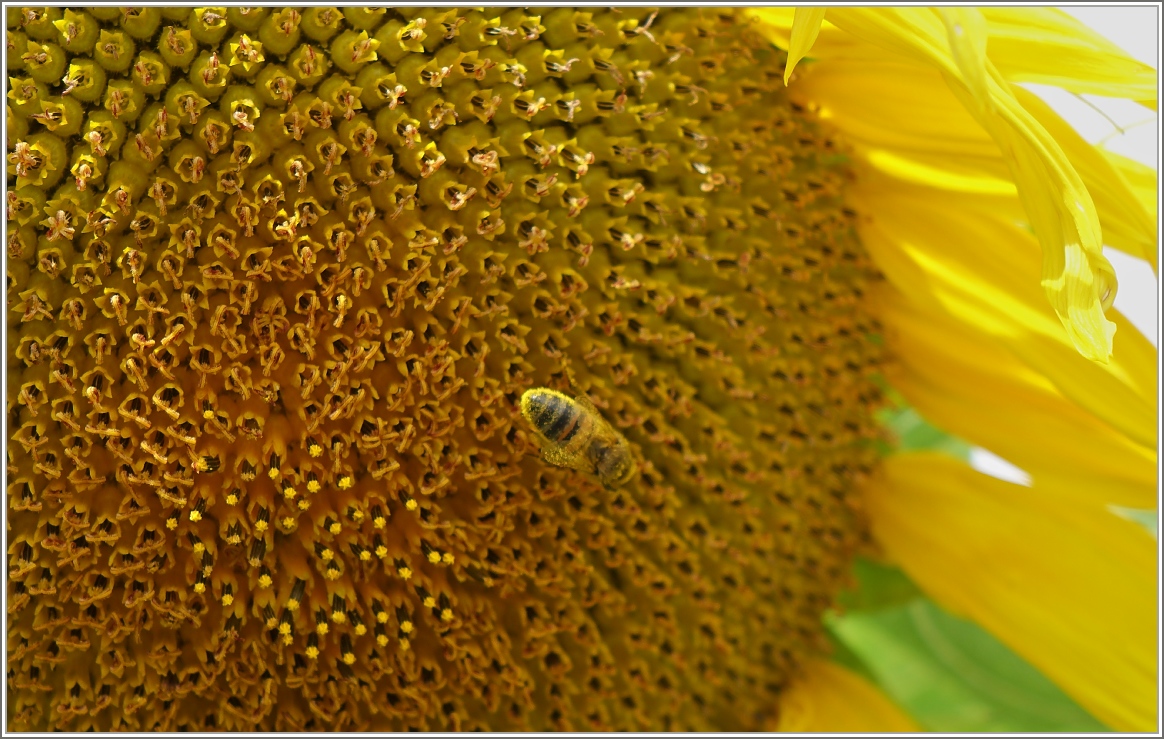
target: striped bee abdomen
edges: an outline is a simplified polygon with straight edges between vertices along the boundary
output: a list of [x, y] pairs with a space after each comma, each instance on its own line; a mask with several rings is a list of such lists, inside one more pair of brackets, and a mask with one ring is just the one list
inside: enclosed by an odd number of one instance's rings
[[581, 410], [573, 400], [558, 392], [543, 388], [527, 392], [522, 398], [522, 412], [530, 421], [547, 439], [559, 443], [567, 442], [576, 434], [580, 426]]

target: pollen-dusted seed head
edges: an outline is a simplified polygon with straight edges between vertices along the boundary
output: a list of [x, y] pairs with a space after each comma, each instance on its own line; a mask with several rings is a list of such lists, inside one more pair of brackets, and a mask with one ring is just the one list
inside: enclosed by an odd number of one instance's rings
[[[765, 44], [732, 10], [556, 10], [144, 8], [8, 9], [8, 355], [8, 719], [15, 730], [758, 729], [802, 659], [825, 649], [819, 623], [864, 535], [853, 487], [872, 465], [878, 353], [862, 298], [872, 272], [842, 202], [843, 156], [812, 114], [783, 97], [783, 54]], [[591, 476], [544, 464], [517, 404], [528, 387], [571, 388], [574, 383], [630, 443], [637, 475], [610, 491]]]

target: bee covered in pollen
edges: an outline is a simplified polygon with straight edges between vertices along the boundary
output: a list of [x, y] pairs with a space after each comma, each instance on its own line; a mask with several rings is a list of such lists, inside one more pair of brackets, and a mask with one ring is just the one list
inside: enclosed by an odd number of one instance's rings
[[634, 478], [636, 467], [627, 439], [607, 422], [586, 395], [581, 393], [573, 398], [561, 392], [543, 387], [526, 390], [520, 400], [520, 412], [540, 436], [543, 459], [551, 464], [593, 474], [608, 488], [624, 485]]

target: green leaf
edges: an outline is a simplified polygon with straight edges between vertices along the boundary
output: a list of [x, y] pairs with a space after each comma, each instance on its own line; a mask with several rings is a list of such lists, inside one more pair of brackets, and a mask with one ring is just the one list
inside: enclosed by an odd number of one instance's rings
[[824, 632], [831, 646], [830, 660], [865, 678], [870, 683], [877, 684], [877, 677], [871, 672], [858, 655], [851, 650], [837, 635], [827, 628]]
[[963, 440], [934, 426], [924, 419], [883, 376], [878, 375], [873, 378], [888, 404], [876, 414], [877, 419], [889, 434], [889, 444], [882, 441], [875, 442], [879, 452], [884, 455], [905, 451], [935, 451], [948, 454], [964, 461], [968, 461], [972, 446]]
[[918, 597], [904, 605], [826, 617], [826, 626], [873, 675], [881, 688], [927, 730], [945, 732], [1100, 732], [1109, 730], [1082, 709], [1037, 670], [988, 633], [971, 622], [949, 614], [927, 599]]
[[845, 611], [871, 610], [903, 605], [923, 596], [922, 592], [904, 572], [898, 568], [863, 557], [855, 560], [853, 564], [853, 573], [858, 583], [857, 588], [841, 592], [838, 597], [838, 605]]
[[909, 406], [900, 406], [882, 411], [878, 418], [897, 440], [895, 451], [933, 451], [945, 453], [963, 460], [969, 460], [971, 445], [959, 438], [945, 432], [926, 421], [916, 410]]

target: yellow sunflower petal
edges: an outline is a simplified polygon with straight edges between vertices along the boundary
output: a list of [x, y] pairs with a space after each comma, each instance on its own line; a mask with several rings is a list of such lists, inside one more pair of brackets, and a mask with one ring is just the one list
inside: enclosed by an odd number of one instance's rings
[[[1073, 92], [1131, 99], [1153, 110], [1157, 109], [1156, 72], [1152, 67], [1130, 57], [1124, 50], [1062, 11], [1046, 8], [994, 6], [979, 9], [987, 24], [986, 31], [989, 37], [987, 52], [991, 61], [1006, 80], [1051, 85]], [[804, 55], [829, 60], [856, 56], [885, 58], [883, 51], [864, 46], [826, 20], [821, 27], [818, 40]], [[753, 9], [749, 12], [761, 21], [770, 38], [785, 49], [789, 47], [795, 10], [790, 7]]]
[[996, 204], [999, 214], [1006, 213], [1016, 222], [1025, 217], [1017, 200], [1013, 183], [990, 174], [989, 162], [967, 158], [948, 157], [943, 165], [943, 155], [926, 152], [911, 152], [906, 155], [880, 150], [868, 152], [863, 160], [872, 167], [906, 184], [925, 185], [942, 197], [955, 196], [960, 193], [971, 194], [992, 199]]
[[821, 24], [825, 16], [825, 8], [815, 6], [811, 7], [799, 7], [795, 9], [794, 20], [791, 32], [788, 54], [784, 76], [784, 83], [788, 84], [796, 65], [807, 53], [813, 46], [820, 32]]
[[976, 100], [982, 102], [990, 100], [991, 92], [988, 80], [987, 40], [988, 36], [986, 23], [981, 13], [975, 8], [957, 7], [936, 8], [936, 10], [946, 29], [950, 45], [950, 52], [968, 87]]
[[[818, 66], [799, 88], [810, 99], [821, 101], [820, 114], [854, 146], [855, 159], [896, 180], [922, 186], [936, 199], [962, 193], [993, 196], [993, 209], [1005, 209], [1012, 219], [1026, 219], [1016, 196], [1017, 191], [996, 144], [951, 93], [938, 71], [900, 62], [843, 59]], [[874, 190], [894, 184], [879, 180]]]
[[823, 660], [815, 660], [803, 666], [803, 671], [780, 698], [780, 714], [775, 730], [783, 732], [806, 733], [824, 732], [841, 733], [896, 732], [919, 732], [918, 726], [877, 688], [860, 676], [834, 663]]
[[[886, 55], [882, 50], [872, 48], [828, 21], [826, 17], [817, 29], [817, 35], [810, 48], [804, 49], [804, 58], [827, 60], [859, 58], [884, 60]], [[790, 49], [792, 42], [792, 30], [795, 23], [796, 13], [802, 9], [791, 7], [750, 8], [747, 13], [759, 22], [759, 28], [766, 37], [781, 48]]]
[[887, 149], [903, 152], [930, 152], [988, 161], [992, 169], [1010, 179], [997, 145], [951, 93], [937, 70], [923, 69], [911, 64], [885, 60], [846, 60], [819, 65], [797, 91], [821, 105], [821, 115], [844, 134], [846, 139], [863, 151], [869, 149]]
[[1156, 556], [1154, 540], [1140, 527], [1094, 506], [1064, 504], [1062, 497], [1079, 498], [1068, 482], [1026, 488], [982, 475], [957, 460], [937, 454], [912, 454], [893, 457], [885, 465], [883, 484], [871, 486], [868, 509], [874, 532], [888, 553], [939, 603], [980, 623], [1059, 684], [1072, 698], [1102, 721], [1119, 731], [1155, 731], [1157, 724]]
[[[1108, 162], [1123, 177], [1135, 199], [1148, 215], [1148, 219], [1154, 226], [1158, 220], [1159, 190], [1156, 170], [1119, 154], [1100, 148], [1100, 152]], [[1158, 244], [1154, 238], [1145, 255], [1136, 255], [1147, 260], [1158, 275]], [[1110, 245], [1126, 250], [1127, 249], [1109, 241]]]
[[1005, 78], [1014, 82], [1028, 82], [1057, 86], [1069, 91], [1132, 99], [1155, 110], [1157, 103], [1157, 73], [1153, 68], [1132, 58], [1123, 50], [1066, 13], [1053, 8], [1015, 7], [998, 6], [980, 9], [988, 24], [990, 58]]
[[1102, 242], [1096, 212], [1088, 192], [1056, 142], [1018, 102], [985, 56], [985, 26], [976, 10], [966, 9], [935, 15], [932, 10], [919, 8], [865, 9], [851, 7], [836, 10], [830, 17], [837, 25], [882, 46], [908, 54], [937, 66], [945, 75], [954, 93], [1000, 146], [1012, 170], [1022, 200], [1043, 250], [1042, 285], [1077, 349], [1088, 358], [1103, 362], [1110, 360], [1114, 325], [1103, 314], [1115, 296], [1115, 271], [1102, 255]]
[[[799, 88], [809, 98], [822, 101], [821, 115], [845, 134], [846, 140], [858, 146], [858, 156], [893, 175], [940, 189], [1014, 196], [1015, 187], [996, 143], [956, 99], [937, 70], [895, 61], [843, 58], [818, 66]], [[1155, 215], [1155, 171], [1089, 145], [1039, 99], [1021, 88], [1013, 89], [1022, 103], [1061, 143], [1095, 201], [1106, 244], [1156, 263]]]
[[1129, 183], [1104, 155], [1102, 151], [1087, 143], [1075, 130], [1044, 102], [1032, 93], [1014, 85], [1012, 90], [1024, 108], [1034, 116], [1064, 149], [1065, 153], [1092, 195], [1099, 216], [1105, 244], [1156, 264], [1157, 238], [1154, 200], [1151, 213], [1145, 203], [1135, 196]]
[[[836, 26], [871, 44], [941, 70], [955, 95], [1002, 149], [1043, 250], [1042, 285], [1077, 349], [1087, 357], [1104, 363], [1110, 359], [1114, 325], [1103, 316], [1115, 296], [1115, 272], [1103, 256], [1098, 217], [1086, 188], [1052, 137], [1019, 103], [986, 56], [987, 30], [980, 14], [972, 9], [946, 9], [940, 13], [925, 8], [832, 8], [829, 18]], [[909, 85], [912, 76], [905, 76], [901, 83]]]
[[[1037, 482], [1067, 475], [1094, 483], [1077, 489], [1093, 504], [1153, 508], [1156, 498], [1156, 451], [1133, 443], [1062, 395], [1049, 380], [1027, 367], [988, 336], [939, 313], [909, 306], [897, 292], [887, 288], [877, 294], [889, 349], [897, 361], [887, 374], [893, 386], [926, 418], [951, 433], [993, 451], [1031, 474]], [[1081, 364], [1087, 361], [1077, 356], [1073, 360]]]
[[1039, 267], [1034, 241], [1028, 233], [991, 213], [995, 199], [963, 195], [953, 202], [926, 197], [933, 192], [869, 174], [853, 192], [854, 200], [865, 212], [878, 213], [878, 217], [860, 230], [864, 244], [890, 282], [919, 307], [944, 313], [1000, 340], [1015, 356], [1054, 383], [1058, 391], [1140, 445], [1155, 449], [1157, 434], [1156, 353], [1150, 343], [1115, 310], [1111, 317], [1123, 328], [1117, 339], [1118, 350], [1109, 365], [1074, 361], [1077, 356], [1034, 283]]
[[1152, 220], [1156, 220], [1159, 203], [1158, 194], [1158, 172], [1153, 168], [1109, 150], [1101, 148], [1099, 150], [1109, 162], [1121, 173], [1132, 188], [1141, 205], [1152, 214]]

